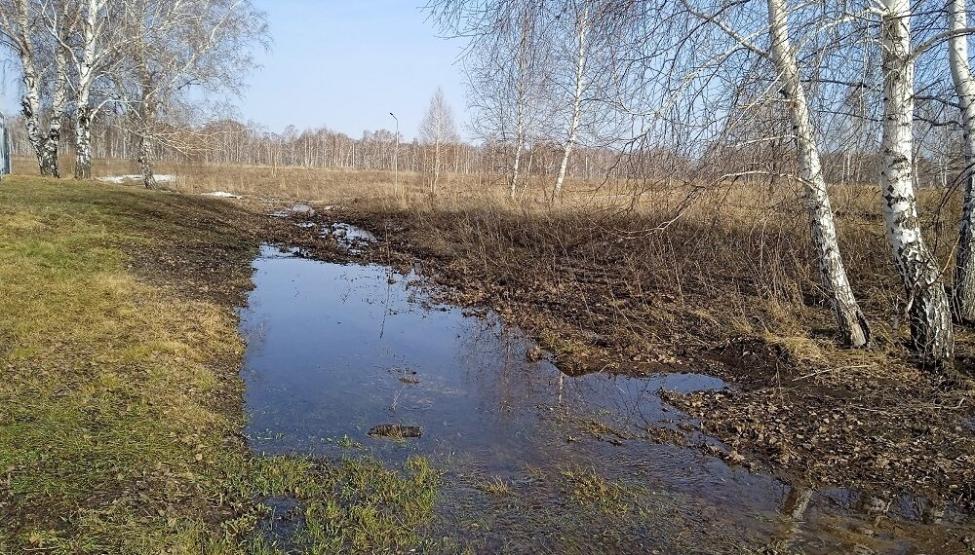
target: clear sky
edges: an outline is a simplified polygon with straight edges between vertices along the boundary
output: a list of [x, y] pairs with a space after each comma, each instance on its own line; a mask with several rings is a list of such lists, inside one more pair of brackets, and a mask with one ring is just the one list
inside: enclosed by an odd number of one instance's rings
[[[421, 10], [424, 0], [254, 0], [267, 14], [272, 40], [271, 50], [256, 57], [261, 67], [250, 76], [250, 84], [237, 104], [241, 118], [264, 125], [277, 133], [291, 123], [300, 129], [324, 126], [358, 137], [363, 130], [394, 129], [394, 122], [388, 114], [391, 110], [399, 117], [401, 133], [408, 139], [416, 136], [421, 118], [436, 87], [442, 86], [463, 135], [466, 100], [464, 80], [456, 61], [462, 46], [459, 42], [442, 39]], [[11, 113], [18, 109], [17, 67], [12, 67], [0, 73], [3, 79], [2, 110]]]

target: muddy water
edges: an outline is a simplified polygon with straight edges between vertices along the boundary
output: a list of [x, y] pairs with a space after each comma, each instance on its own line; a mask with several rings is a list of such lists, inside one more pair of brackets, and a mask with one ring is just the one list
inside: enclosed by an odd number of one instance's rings
[[[744, 547], [793, 546], [812, 552], [846, 551], [859, 547], [875, 552], [909, 553], [923, 525], [881, 515], [855, 515], [826, 495], [795, 490], [771, 478], [735, 469], [696, 450], [651, 441], [663, 430], [684, 435], [692, 442], [713, 442], [694, 430], [697, 424], [659, 399], [660, 389], [685, 392], [726, 387], [718, 378], [688, 373], [632, 378], [597, 374], [569, 378], [542, 357], [519, 332], [504, 327], [494, 315], [471, 315], [456, 307], [431, 304], [414, 274], [402, 275], [377, 265], [339, 265], [303, 259], [290, 252], [265, 246], [255, 263], [254, 288], [241, 322], [248, 341], [245, 364], [247, 433], [253, 451], [268, 454], [294, 453], [329, 458], [371, 455], [393, 466], [418, 453], [445, 471], [438, 526], [433, 531], [481, 551], [582, 552], [596, 551], [733, 552]], [[393, 439], [371, 436], [369, 431], [380, 425], [419, 426], [419, 438]], [[607, 499], [589, 499], [579, 478], [593, 475], [611, 485]], [[508, 486], [502, 497], [484, 486], [500, 481]]]

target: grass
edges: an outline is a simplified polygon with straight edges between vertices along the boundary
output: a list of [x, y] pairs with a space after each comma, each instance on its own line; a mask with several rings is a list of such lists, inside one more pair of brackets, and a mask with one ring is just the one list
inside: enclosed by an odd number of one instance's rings
[[299, 541], [310, 552], [394, 550], [419, 543], [417, 532], [430, 514], [437, 489], [437, 474], [422, 460], [411, 460], [402, 474], [369, 461], [346, 461], [320, 467], [301, 459], [250, 457], [238, 435], [242, 424], [241, 385], [237, 372], [243, 351], [234, 309], [249, 284], [248, 260], [256, 251], [261, 229], [253, 216], [223, 203], [97, 184], [14, 177], [0, 183], [0, 400], [0, 553], [220, 553], [273, 552], [277, 550], [258, 534], [262, 495], [291, 495], [304, 502], [306, 529]]
[[627, 489], [618, 483], [608, 480], [597, 473], [592, 469], [574, 469], [563, 471], [563, 477], [567, 485], [570, 497], [579, 504], [619, 518], [625, 518], [633, 510], [633, 506], [628, 502]]

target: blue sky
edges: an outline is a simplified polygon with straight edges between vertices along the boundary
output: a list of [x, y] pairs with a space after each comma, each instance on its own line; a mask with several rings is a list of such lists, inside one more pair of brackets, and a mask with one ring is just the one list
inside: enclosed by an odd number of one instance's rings
[[[281, 131], [290, 123], [300, 129], [324, 126], [358, 137], [365, 129], [393, 128], [394, 123], [388, 114], [392, 110], [399, 117], [401, 133], [408, 138], [414, 137], [431, 95], [438, 86], [442, 87], [463, 133], [466, 101], [464, 79], [456, 61], [462, 47], [461, 42], [442, 39], [420, 8], [424, 2], [415, 0], [254, 0], [267, 13], [272, 41], [271, 51], [256, 56], [261, 67], [250, 76], [250, 84], [237, 104], [241, 118], [267, 126], [271, 131]], [[2, 110], [9, 113], [17, 110], [17, 69], [15, 65], [0, 73], [3, 81]]]

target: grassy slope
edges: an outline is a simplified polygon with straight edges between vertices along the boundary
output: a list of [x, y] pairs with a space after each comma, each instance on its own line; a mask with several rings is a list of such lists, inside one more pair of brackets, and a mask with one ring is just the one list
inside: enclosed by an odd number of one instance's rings
[[176, 195], [73, 182], [14, 177], [0, 184], [0, 433], [0, 553], [20, 553], [32, 548], [47, 553], [221, 553], [274, 551], [254, 530], [259, 527], [262, 496], [288, 494], [301, 500], [307, 525], [295, 540], [297, 549], [316, 551], [391, 549], [417, 543], [416, 530], [431, 515], [437, 476], [422, 460], [410, 462], [405, 476], [369, 462], [351, 462], [326, 467], [295, 459], [251, 459], [241, 443], [241, 387], [237, 373], [243, 346], [236, 330], [235, 307], [249, 283], [249, 261], [260, 239], [256, 219], [223, 203]]

